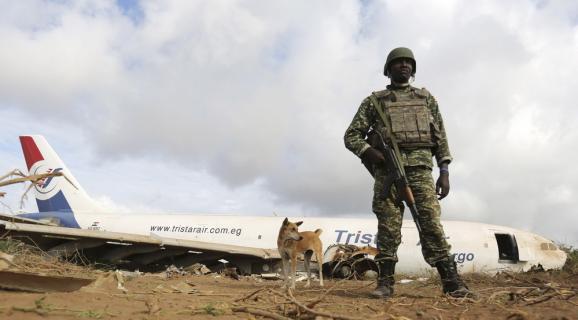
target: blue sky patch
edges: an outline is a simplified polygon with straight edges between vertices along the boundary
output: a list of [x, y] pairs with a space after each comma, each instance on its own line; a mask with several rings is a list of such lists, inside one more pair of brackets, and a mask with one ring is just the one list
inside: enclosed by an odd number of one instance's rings
[[144, 12], [140, 4], [140, 0], [116, 0], [117, 4], [121, 10], [122, 13], [129, 18], [135, 25], [140, 24], [144, 18]]

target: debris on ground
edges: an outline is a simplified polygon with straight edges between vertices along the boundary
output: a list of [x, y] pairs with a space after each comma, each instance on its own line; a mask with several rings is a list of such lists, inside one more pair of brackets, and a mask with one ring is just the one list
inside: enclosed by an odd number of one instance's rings
[[141, 276], [145, 273], [141, 272], [138, 269], [134, 271], [122, 270], [115, 270], [122, 274], [122, 277], [128, 281]]
[[110, 272], [100, 274], [95, 281], [79, 290], [86, 292], [118, 292], [118, 290], [126, 293], [128, 290], [124, 286], [124, 278], [122, 277], [122, 273], [118, 272]]
[[117, 284], [117, 289], [122, 291], [126, 293], [128, 290], [124, 287], [125, 279], [122, 272], [119, 270], [115, 270], [114, 275], [115, 280], [116, 278]]
[[211, 270], [203, 264], [199, 263], [195, 263], [195, 264], [183, 268], [183, 271], [185, 271], [191, 274], [198, 275], [203, 275], [211, 273]]
[[373, 259], [377, 252], [376, 248], [369, 246], [361, 247], [353, 245], [337, 244], [329, 247], [325, 252], [323, 268], [323, 273], [329, 275], [330, 278], [365, 280], [372, 280], [376, 279], [379, 271], [378, 267]]
[[93, 282], [95, 279], [87, 278], [70, 277], [62, 276], [55, 276], [38, 273], [19, 272], [17, 271], [2, 270], [0, 273], [0, 288], [20, 291], [33, 292], [68, 292], [75, 291]]
[[184, 267], [177, 267], [174, 265], [169, 265], [164, 272], [165, 278], [169, 279], [170, 278], [182, 276], [185, 276], [189, 273], [182, 268]]
[[283, 279], [281, 275], [278, 273], [263, 273], [259, 276], [263, 279], [268, 280], [279, 280]]
[[192, 287], [195, 285], [185, 282], [179, 282], [173, 285], [167, 286], [163, 284], [159, 285], [154, 289], [153, 288], [153, 292], [158, 293], [174, 293], [193, 294], [198, 292], [197, 288]]
[[241, 277], [238, 272], [236, 267], [228, 267], [224, 269], [223, 269], [222, 273], [223, 275], [231, 278], [236, 280], [240, 280]]
[[412, 279], [401, 279], [396, 283], [405, 284], [410, 283], [414, 281], [416, 281], [423, 282], [429, 280], [428, 278], [418, 277], [420, 278]]

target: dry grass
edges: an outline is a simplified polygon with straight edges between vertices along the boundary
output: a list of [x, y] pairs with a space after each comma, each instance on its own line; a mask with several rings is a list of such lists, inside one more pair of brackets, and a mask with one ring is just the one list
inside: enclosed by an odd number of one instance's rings
[[95, 271], [89, 263], [79, 259], [80, 264], [70, 262], [51, 255], [33, 246], [22, 243], [22, 242], [10, 239], [2, 239], [0, 242], [0, 251], [7, 253], [14, 256], [13, 266], [13, 270], [32, 273], [40, 273], [48, 275], [82, 277], [86, 277], [87, 272]]

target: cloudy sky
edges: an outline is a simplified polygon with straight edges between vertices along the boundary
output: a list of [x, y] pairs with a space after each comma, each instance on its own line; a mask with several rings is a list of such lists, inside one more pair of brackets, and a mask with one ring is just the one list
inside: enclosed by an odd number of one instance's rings
[[[154, 212], [158, 211], [258, 215], [374, 217], [370, 209], [372, 181], [356, 157], [344, 148], [342, 136], [361, 101], [372, 91], [381, 89], [387, 83], [381, 72], [386, 55], [394, 46], [412, 47], [417, 59], [416, 87], [426, 87], [436, 96], [443, 114], [453, 155], [450, 196], [442, 201], [444, 219], [477, 221], [533, 231], [562, 243], [578, 246], [578, 166], [573, 162], [578, 156], [578, 96], [578, 1], [490, 1], [372, 1], [218, 1], [135, 1], [42, 1], [1, 1], [0, 19], [0, 171], [25, 167], [17, 137], [23, 134], [42, 134], [47, 138], [88, 192], [109, 208], [125, 211]], [[16, 212], [23, 186], [13, 186], [3, 203]], [[29, 200], [23, 210], [34, 211], [37, 205]]]

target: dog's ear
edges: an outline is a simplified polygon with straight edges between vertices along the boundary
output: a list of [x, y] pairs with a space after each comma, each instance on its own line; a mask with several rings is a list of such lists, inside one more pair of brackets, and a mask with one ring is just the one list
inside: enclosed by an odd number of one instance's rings
[[300, 226], [303, 222], [304, 221], [301, 221], [294, 223], [298, 226]]
[[283, 225], [287, 225], [288, 223], [289, 222], [287, 217], [286, 217], [283, 222]]

